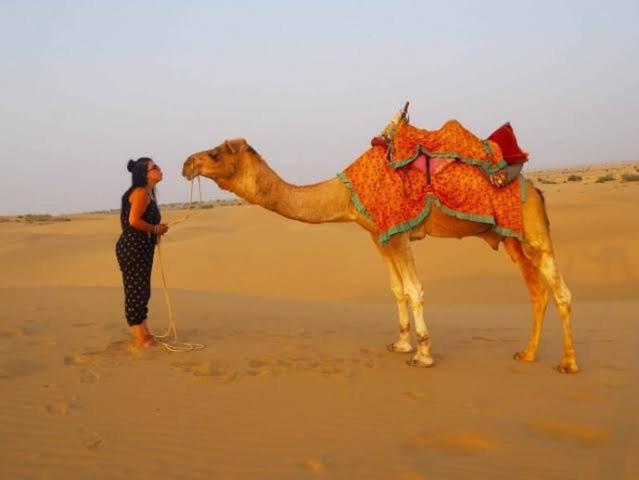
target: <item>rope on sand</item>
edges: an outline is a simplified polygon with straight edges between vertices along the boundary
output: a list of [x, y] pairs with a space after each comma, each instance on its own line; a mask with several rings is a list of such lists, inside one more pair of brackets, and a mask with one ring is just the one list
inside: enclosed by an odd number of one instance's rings
[[[163, 290], [167, 307], [169, 319], [169, 326], [166, 332], [161, 335], [153, 335], [154, 339], [157, 341], [169, 351], [181, 353], [194, 351], [204, 349], [206, 345], [195, 343], [179, 342], [172, 305], [169, 293], [163, 261], [160, 237], [158, 235], [156, 246], [158, 253]], [[193, 180], [191, 180], [189, 207], [186, 215], [179, 219], [169, 223], [172, 226], [180, 223], [186, 220], [192, 216], [193, 202]], [[201, 183], [198, 175], [199, 200], [198, 204], [202, 203]]]

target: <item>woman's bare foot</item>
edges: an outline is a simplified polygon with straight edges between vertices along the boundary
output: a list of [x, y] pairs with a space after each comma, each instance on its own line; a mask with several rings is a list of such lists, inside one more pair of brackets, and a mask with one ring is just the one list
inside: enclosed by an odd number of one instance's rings
[[157, 341], [155, 339], [152, 335], [145, 335], [144, 337], [140, 338], [136, 338], [136, 347], [141, 348], [148, 348], [157, 345]]
[[135, 325], [131, 327], [132, 332], [135, 337], [135, 346], [139, 348], [148, 348], [157, 345], [155, 338], [150, 334], [146, 325], [143, 324], [139, 325]]

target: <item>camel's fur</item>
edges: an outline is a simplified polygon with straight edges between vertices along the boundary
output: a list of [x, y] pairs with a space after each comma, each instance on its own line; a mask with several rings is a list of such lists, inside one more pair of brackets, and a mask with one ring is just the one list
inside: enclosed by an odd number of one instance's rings
[[188, 180], [199, 174], [212, 179], [223, 189], [233, 192], [248, 201], [278, 213], [288, 218], [308, 223], [341, 222], [356, 222], [370, 233], [389, 270], [391, 288], [398, 307], [400, 330], [399, 339], [388, 347], [394, 352], [411, 352], [409, 310], [413, 316], [417, 341], [417, 351], [408, 364], [425, 367], [433, 365], [430, 337], [423, 316], [423, 290], [415, 268], [410, 240], [422, 238], [426, 235], [457, 238], [475, 236], [483, 237], [495, 250], [502, 240], [508, 253], [521, 270], [530, 292], [533, 310], [533, 325], [530, 339], [525, 349], [514, 355], [516, 359], [532, 362], [535, 358], [549, 292], [557, 305], [563, 328], [563, 358], [558, 368], [562, 372], [574, 373], [578, 371], [571, 331], [571, 294], [558, 269], [551, 241], [548, 219], [542, 194], [530, 182], [526, 182], [527, 200], [523, 205], [523, 217], [524, 239], [501, 238], [484, 224], [462, 220], [446, 215], [434, 206], [428, 217], [411, 231], [394, 235], [385, 245], [380, 244], [374, 224], [359, 213], [351, 201], [350, 191], [337, 178], [313, 185], [295, 186], [283, 181], [244, 139], [227, 140], [217, 147], [191, 155], [184, 163], [183, 174]]

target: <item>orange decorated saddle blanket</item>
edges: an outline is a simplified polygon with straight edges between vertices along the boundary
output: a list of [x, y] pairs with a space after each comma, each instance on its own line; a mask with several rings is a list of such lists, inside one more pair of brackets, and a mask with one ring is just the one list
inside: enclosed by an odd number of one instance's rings
[[481, 140], [463, 127], [459, 122], [453, 120], [446, 123], [440, 130], [432, 131], [418, 129], [405, 122], [400, 122], [387, 143], [376, 143], [337, 177], [351, 190], [351, 199], [358, 210], [376, 225], [381, 243], [385, 243], [395, 234], [409, 230], [421, 223], [429, 214], [433, 204], [437, 205], [443, 212], [456, 218], [489, 224], [499, 235], [521, 238], [523, 232], [521, 208], [526, 195], [523, 176], [503, 187], [499, 188], [491, 184], [486, 174], [493, 174], [510, 164], [504, 159], [499, 145], [491, 140]]

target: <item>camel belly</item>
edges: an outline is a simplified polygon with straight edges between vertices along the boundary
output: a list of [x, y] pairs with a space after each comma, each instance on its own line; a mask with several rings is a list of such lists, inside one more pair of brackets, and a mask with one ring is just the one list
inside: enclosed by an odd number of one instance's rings
[[456, 218], [443, 213], [439, 207], [433, 205], [431, 211], [424, 221], [411, 230], [411, 240], [421, 239], [428, 235], [436, 237], [461, 238], [471, 236], [479, 236], [491, 230], [491, 226], [483, 223], [469, 221]]

